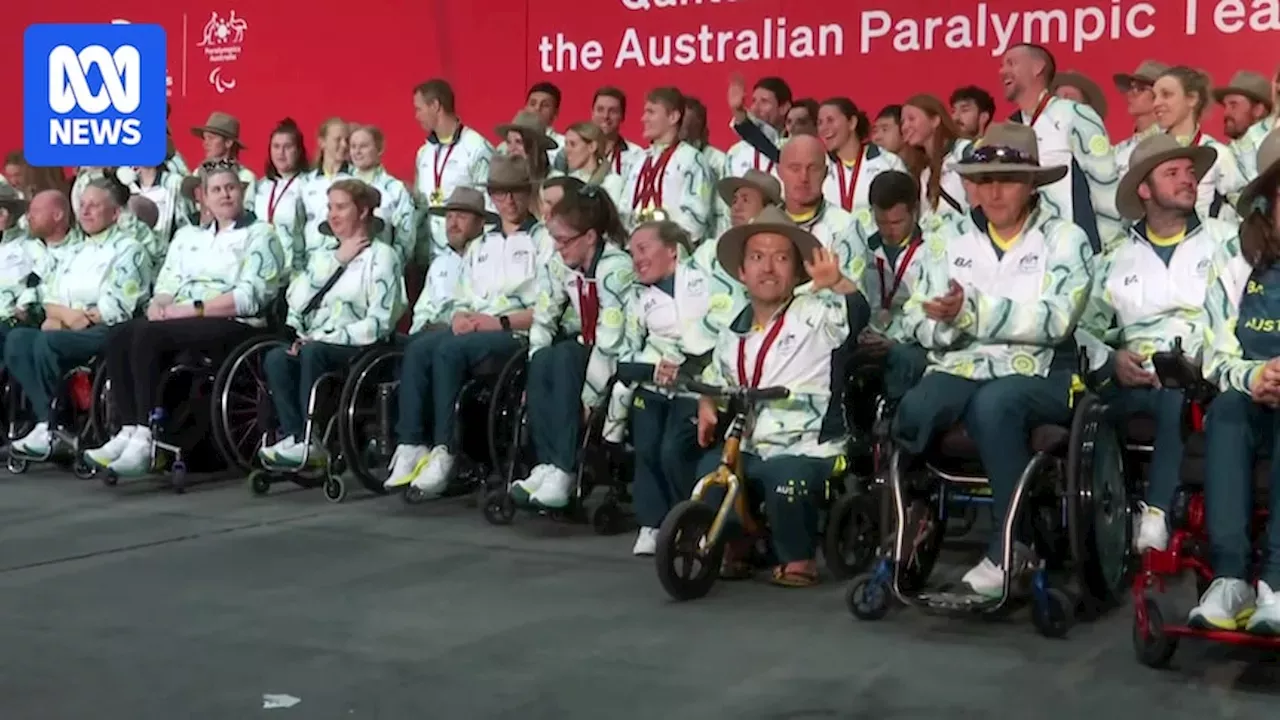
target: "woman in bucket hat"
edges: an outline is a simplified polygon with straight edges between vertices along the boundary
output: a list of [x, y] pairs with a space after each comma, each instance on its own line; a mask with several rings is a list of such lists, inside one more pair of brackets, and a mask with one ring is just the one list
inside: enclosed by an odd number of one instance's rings
[[255, 209], [253, 203], [256, 196], [256, 177], [253, 172], [238, 161], [239, 154], [245, 147], [240, 139], [240, 121], [235, 116], [221, 112], [212, 112], [204, 124], [191, 128], [192, 135], [201, 139], [205, 155], [204, 164], [224, 160], [236, 162], [238, 175], [245, 186], [246, 209], [252, 213]]
[[549, 153], [559, 148], [559, 143], [546, 134], [546, 129], [536, 112], [521, 109], [510, 123], [500, 124], [494, 132], [504, 140], [503, 146], [507, 155], [526, 158], [529, 162], [530, 171], [535, 181], [541, 181], [549, 176], [551, 167]]
[[1222, 390], [1210, 406], [1205, 426], [1205, 464], [1215, 469], [1212, 481], [1205, 484], [1206, 521], [1210, 539], [1209, 558], [1216, 577], [1190, 614], [1189, 625], [1211, 629], [1241, 630], [1271, 636], [1280, 635], [1280, 498], [1280, 464], [1272, 462], [1268, 485], [1271, 509], [1264, 545], [1268, 550], [1254, 586], [1251, 510], [1255, 484], [1253, 466], [1259, 453], [1273, 453], [1277, 410], [1280, 406], [1280, 338], [1274, 319], [1280, 316], [1280, 132], [1269, 133], [1258, 153], [1259, 176], [1243, 190], [1239, 211], [1244, 218], [1239, 237], [1226, 244], [1210, 269], [1211, 280], [1205, 308], [1207, 318], [1205, 376]]
[[[761, 497], [770, 527], [770, 543], [779, 563], [772, 569], [772, 582], [785, 587], [806, 587], [817, 583], [816, 546], [819, 500], [825, 484], [836, 468], [848, 433], [842, 422], [824, 422], [830, 413], [842, 414], [843, 398], [843, 354], [835, 352], [866, 322], [866, 311], [855, 283], [843, 274], [837, 256], [775, 206], [766, 207], [752, 222], [730, 229], [717, 241], [717, 256], [725, 271], [743, 284], [749, 303], [718, 337], [701, 380], [715, 386], [789, 387], [789, 398], [757, 404], [756, 419], [743, 438], [744, 475], [752, 494]], [[698, 443], [709, 450], [700, 461], [696, 478], [712, 471], [721, 459], [715, 432], [718, 419], [717, 403], [709, 398], [699, 398]], [[751, 573], [748, 541], [744, 539], [726, 545], [723, 575], [741, 578]], [[705, 500], [715, 506], [720, 490], [711, 490]], [[810, 282], [811, 291], [796, 295], [796, 288]]]
[[[957, 172], [973, 183], [977, 209], [926, 237], [922, 273], [903, 309], [903, 330], [932, 353], [927, 374], [901, 400], [893, 424], [894, 441], [912, 456], [922, 454], [935, 438], [961, 420], [975, 444], [991, 488], [995, 526], [1002, 527], [1015, 486], [1032, 457], [1027, 441], [1034, 426], [1070, 421], [1069, 393], [1075, 361], [1072, 334], [1090, 287], [1092, 250], [1085, 230], [1053, 213], [1038, 196], [1038, 190], [1065, 177], [1068, 168], [1040, 165], [1036, 131], [1020, 123], [993, 124]], [[994, 533], [986, 557], [963, 577], [976, 597], [1002, 597], [1006, 587], [1006, 569], [1024, 567], [1013, 541]]]

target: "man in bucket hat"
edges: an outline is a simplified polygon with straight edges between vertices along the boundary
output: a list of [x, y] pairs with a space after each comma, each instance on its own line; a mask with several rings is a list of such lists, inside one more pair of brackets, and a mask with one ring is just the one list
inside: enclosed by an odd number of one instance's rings
[[436, 254], [427, 273], [423, 289], [413, 309], [413, 318], [410, 334], [415, 334], [423, 330], [447, 324], [451, 318], [458, 282], [465, 268], [464, 257], [471, 242], [483, 236], [487, 226], [497, 225], [499, 217], [485, 208], [485, 194], [472, 187], [458, 186], [442, 205], [429, 208], [428, 213], [433, 216], [444, 217], [448, 244], [445, 250]]
[[41, 242], [31, 237], [19, 224], [27, 211], [28, 203], [13, 185], [0, 183], [0, 357], [2, 357], [4, 338], [10, 328], [34, 320], [28, 313], [28, 306], [35, 305], [34, 286], [32, 275], [40, 261], [47, 253]]
[[[1090, 288], [1092, 251], [1083, 229], [1049, 211], [1037, 190], [1066, 176], [1066, 167], [1040, 165], [1035, 130], [1019, 123], [994, 124], [957, 171], [975, 186], [976, 208], [967, 216], [926, 236], [922, 272], [903, 308], [903, 330], [930, 352], [928, 373], [901, 399], [892, 428], [898, 446], [912, 455], [923, 454], [937, 436], [962, 421], [989, 479], [995, 527], [1002, 527], [1013, 491], [1032, 456], [1029, 442], [1032, 429], [1040, 425], [1066, 423], [1071, 419], [1069, 402], [1075, 359], [1072, 334]], [[982, 561], [963, 577], [978, 598], [996, 598], [1004, 594], [1005, 573], [1014, 557], [1005, 557], [1003, 536], [996, 532]]]
[[1183, 147], [1172, 135], [1160, 134], [1143, 140], [1134, 150], [1130, 167], [1119, 183], [1116, 207], [1131, 224], [1126, 239], [1097, 263], [1091, 299], [1080, 322], [1079, 340], [1087, 346], [1104, 379], [1110, 406], [1121, 428], [1132, 415], [1141, 414], [1155, 419], [1154, 453], [1145, 498], [1133, 537], [1138, 551], [1167, 548], [1169, 532], [1165, 513], [1171, 508], [1179, 482], [1183, 443], [1183, 391], [1160, 388], [1151, 359], [1155, 353], [1171, 351], [1179, 338], [1189, 359], [1198, 364], [1205, 330], [1202, 312], [1212, 257], [1225, 243], [1236, 236], [1236, 226], [1196, 215], [1197, 184], [1218, 158], [1216, 150], [1208, 146]]
[[405, 347], [400, 378], [396, 448], [386, 486], [392, 488], [409, 484], [428, 497], [441, 494], [453, 477], [456, 461], [454, 404], [469, 376], [471, 368], [490, 357], [505, 359], [520, 349], [520, 335], [530, 328], [537, 291], [538, 270], [548, 262], [551, 244], [544, 228], [531, 214], [534, 187], [526, 158], [500, 155], [492, 159], [487, 187], [497, 213], [496, 218], [485, 213], [479, 194], [460, 187], [442, 207], [448, 226], [450, 214], [468, 214], [473, 227], [492, 217], [494, 225], [482, 238], [469, 243], [462, 252], [461, 269], [454, 293], [431, 316], [448, 327], [429, 327], [425, 309], [420, 323], [415, 307], [415, 325], [419, 330]]
[[1276, 108], [1272, 85], [1264, 76], [1254, 72], [1242, 71], [1236, 73], [1228, 85], [1213, 91], [1214, 98], [1224, 108], [1224, 133], [1232, 139], [1231, 148], [1238, 158], [1246, 181], [1252, 181], [1258, 174], [1257, 152], [1264, 138], [1274, 129], [1280, 126], [1280, 109]]
[[[755, 420], [742, 440], [745, 480], [754, 496], [762, 497], [771, 530], [770, 541], [779, 563], [773, 570], [773, 582], [789, 587], [808, 586], [817, 582], [816, 546], [818, 515], [816, 503], [843, 450], [847, 432], [842, 417], [843, 353], [837, 353], [865, 321], [866, 310], [855, 283], [843, 274], [838, 256], [776, 207], [769, 206], [750, 223], [730, 229], [717, 242], [717, 253], [723, 269], [745, 285], [750, 304], [720, 335], [701, 380], [715, 386], [788, 387], [792, 393], [787, 399], [757, 404]], [[715, 434], [719, 411], [713, 398], [699, 400], [698, 431], [700, 445], [707, 447], [720, 440]], [[747, 547], [740, 541], [727, 545], [723, 572], [733, 577], [749, 573]], [[720, 450], [708, 451], [699, 468], [699, 477], [712, 471], [719, 462]], [[796, 295], [796, 287], [810, 282], [811, 292]], [[711, 496], [706, 500], [715, 506], [720, 500]]]
[[1115, 145], [1115, 151], [1118, 174], [1122, 175], [1126, 172], [1131, 154], [1138, 143], [1144, 139], [1160, 132], [1154, 113], [1155, 96], [1153, 88], [1155, 81], [1169, 68], [1167, 64], [1151, 59], [1143, 61], [1132, 73], [1116, 73], [1113, 78], [1116, 89], [1122, 94], [1126, 101], [1126, 109], [1134, 124], [1134, 134]]
[[243, 150], [244, 146], [240, 139], [240, 121], [235, 116], [221, 112], [212, 112], [203, 125], [191, 128], [191, 133], [202, 140], [205, 158], [197, 172], [202, 173], [204, 167], [220, 161], [236, 162], [237, 174], [245, 187], [245, 210], [253, 212], [253, 202], [256, 195], [256, 177], [253, 172], [238, 161], [239, 152]]

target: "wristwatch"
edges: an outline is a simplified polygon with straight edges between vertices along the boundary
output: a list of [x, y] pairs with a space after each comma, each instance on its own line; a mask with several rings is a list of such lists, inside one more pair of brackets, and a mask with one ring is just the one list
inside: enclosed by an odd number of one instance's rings
[[504, 315], [498, 317], [502, 330], [507, 332], [511, 331], [511, 323], [509, 317]]
[[205, 306], [203, 300], [197, 300], [194, 303], [193, 302], [197, 317], [204, 317], [205, 313]]

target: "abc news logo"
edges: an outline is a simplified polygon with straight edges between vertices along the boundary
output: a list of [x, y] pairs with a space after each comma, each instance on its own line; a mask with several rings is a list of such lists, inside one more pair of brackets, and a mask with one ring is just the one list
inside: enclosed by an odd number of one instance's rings
[[[138, 49], [131, 45], [124, 45], [111, 52], [101, 45], [88, 46], [78, 52], [66, 45], [59, 45], [49, 53], [49, 75], [48, 104], [55, 114], [64, 116], [78, 109], [92, 115], [99, 115], [110, 109], [123, 116], [135, 113], [141, 104], [141, 58]], [[141, 120], [134, 118], [54, 117], [49, 120], [49, 145], [117, 145], [137, 146], [142, 140]], [[89, 88], [88, 71], [96, 68], [101, 76], [101, 87], [95, 92]]]
[[157, 25], [108, 24], [46, 24], [29, 26], [24, 34], [24, 150], [30, 164], [41, 166], [155, 166], [164, 162], [167, 146], [166, 40], [163, 28]]

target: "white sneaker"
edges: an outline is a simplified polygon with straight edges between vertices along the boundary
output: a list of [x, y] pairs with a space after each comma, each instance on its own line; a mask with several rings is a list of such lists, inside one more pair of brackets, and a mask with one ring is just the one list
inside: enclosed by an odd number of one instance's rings
[[531, 496], [532, 502], [542, 507], [553, 509], [565, 508], [568, 504], [574, 481], [573, 475], [552, 465], [543, 476], [541, 484]]
[[1163, 551], [1167, 549], [1170, 535], [1165, 511], [1145, 503], [1139, 503], [1140, 512], [1135, 519], [1134, 539], [1136, 551], [1142, 553], [1149, 549], [1153, 549]]
[[138, 428], [130, 437], [124, 448], [117, 458], [107, 465], [107, 469], [116, 475], [122, 477], [138, 477], [150, 474], [152, 461], [152, 441], [151, 434], [148, 428]]
[[277, 445], [274, 452], [275, 464], [284, 467], [301, 468], [305, 459], [308, 466], [313, 467], [323, 464], [326, 454], [326, 450], [313, 442], [308, 453], [307, 447], [304, 443], [291, 437], [284, 443]]
[[44, 457], [50, 454], [52, 442], [52, 434], [47, 422], [39, 422], [33, 427], [32, 431], [23, 437], [13, 441], [11, 447], [23, 455], [34, 457]]
[[389, 466], [389, 477], [384, 483], [384, 488], [389, 490], [401, 487], [413, 481], [426, 465], [430, 458], [430, 452], [427, 447], [419, 445], [398, 445]]
[[258, 457], [263, 464], [268, 466], [276, 464], [279, 450], [283, 447], [295, 442], [291, 437], [285, 437], [272, 444], [264, 446], [258, 450]]
[[443, 446], [437, 446], [431, 450], [429, 461], [424, 468], [411, 482], [412, 487], [428, 496], [437, 496], [443, 493], [446, 488], [457, 458]]
[[1255, 610], [1247, 623], [1246, 630], [1253, 634], [1273, 636], [1280, 635], [1280, 596], [1266, 582], [1259, 580], [1257, 584]]
[[632, 551], [634, 556], [653, 556], [656, 552], [656, 545], [659, 532], [657, 528], [644, 527], [640, 528]]
[[90, 464], [105, 468], [120, 457], [138, 426], [124, 426], [116, 435], [103, 445], [95, 449], [91, 449], [84, 452], [84, 457]]
[[998, 598], [1003, 596], [1004, 590], [1004, 572], [1002, 568], [985, 556], [980, 563], [969, 570], [962, 578], [962, 582], [970, 587], [975, 594], [988, 598]]
[[528, 496], [530, 496], [538, 490], [542, 483], [548, 470], [554, 469], [552, 465], [546, 464], [541, 464], [534, 467], [526, 478], [512, 482], [512, 490], [520, 490]]
[[1200, 599], [1200, 604], [1191, 610], [1188, 620], [1188, 626], [1205, 630], [1237, 630], [1253, 611], [1256, 600], [1255, 589], [1243, 580], [1230, 578], [1215, 578]]

